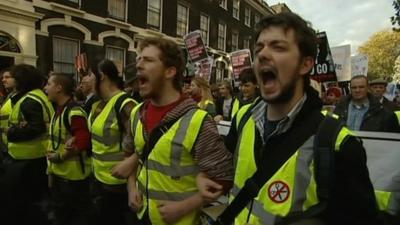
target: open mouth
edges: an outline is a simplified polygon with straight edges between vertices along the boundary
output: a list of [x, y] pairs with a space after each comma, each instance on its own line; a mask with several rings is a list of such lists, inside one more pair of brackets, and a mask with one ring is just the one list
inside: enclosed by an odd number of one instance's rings
[[147, 81], [148, 83], [148, 81], [147, 77], [146, 77], [142, 75], [138, 75], [140, 74], [136, 75], [138, 76], [139, 85], [142, 85], [146, 83]]
[[274, 81], [277, 79], [277, 72], [274, 68], [270, 67], [265, 68], [261, 69], [260, 73], [260, 77], [264, 85], [265, 84]]

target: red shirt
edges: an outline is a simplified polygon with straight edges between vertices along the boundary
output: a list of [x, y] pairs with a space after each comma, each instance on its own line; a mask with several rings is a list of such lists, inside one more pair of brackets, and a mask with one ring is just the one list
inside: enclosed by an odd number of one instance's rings
[[161, 122], [165, 115], [180, 103], [186, 98], [182, 96], [178, 99], [178, 100], [174, 102], [164, 106], [157, 106], [153, 105], [150, 100], [147, 106], [146, 111], [144, 119], [145, 119], [145, 123], [144, 125], [146, 130], [149, 135], [153, 129]]
[[[77, 150], [82, 151], [84, 151], [90, 148], [90, 133], [87, 126], [87, 121], [85, 117], [77, 116], [73, 116], [71, 119], [71, 123], [70, 125], [72, 134], [75, 138], [75, 143]], [[56, 116], [61, 116], [65, 106], [59, 106], [57, 107]]]

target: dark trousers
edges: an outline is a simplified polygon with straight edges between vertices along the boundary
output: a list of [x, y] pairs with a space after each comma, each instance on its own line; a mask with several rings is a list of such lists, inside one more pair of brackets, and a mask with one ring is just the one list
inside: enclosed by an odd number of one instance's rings
[[117, 225], [128, 225], [137, 224], [136, 215], [129, 209], [128, 204], [128, 196], [126, 184], [120, 185], [107, 185], [102, 183], [96, 180], [94, 185], [95, 195], [94, 202], [97, 213], [95, 224], [104, 225], [114, 224]]
[[89, 179], [77, 181], [66, 180], [58, 177], [52, 174], [52, 181], [51, 194], [53, 202], [53, 207], [55, 216], [54, 225], [89, 225], [91, 216], [93, 211], [91, 203], [90, 192]]
[[43, 208], [43, 197], [47, 192], [47, 179], [46, 170], [47, 164], [45, 158], [26, 160], [15, 160], [7, 156], [2, 165], [2, 172], [0, 176], [0, 212], [1, 224], [8, 225], [43, 224], [47, 224], [47, 218]]

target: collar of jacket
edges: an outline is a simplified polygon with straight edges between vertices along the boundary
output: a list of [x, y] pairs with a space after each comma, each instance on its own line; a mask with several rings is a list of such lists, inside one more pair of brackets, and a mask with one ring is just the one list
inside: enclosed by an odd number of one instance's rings
[[[305, 98], [305, 102], [300, 102], [294, 107], [298, 107], [298, 109], [293, 108], [290, 113], [291, 115], [283, 119], [278, 125], [276, 129], [271, 135], [278, 135], [285, 132], [295, 125], [296, 127], [298, 123], [306, 118], [315, 110], [321, 111], [323, 105], [322, 101], [319, 97], [317, 92], [311, 87], [306, 89]], [[255, 106], [252, 111], [252, 116], [255, 121], [256, 126], [262, 138], [264, 144], [265, 142], [264, 138], [263, 132], [264, 134], [264, 126], [265, 114], [268, 108], [266, 103], [261, 100]]]

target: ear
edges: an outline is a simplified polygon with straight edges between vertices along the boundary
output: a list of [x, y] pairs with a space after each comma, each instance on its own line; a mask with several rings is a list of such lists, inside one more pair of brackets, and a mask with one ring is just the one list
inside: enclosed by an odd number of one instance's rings
[[105, 77], [104, 73], [100, 72], [100, 79], [99, 77], [100, 81], [101, 81], [105, 79]]
[[308, 56], [303, 58], [300, 66], [300, 71], [299, 71], [301, 76], [303, 76], [307, 74], [308, 74], [309, 71], [314, 67], [315, 63], [314, 59], [312, 57]]
[[59, 93], [63, 91], [63, 89], [62, 85], [58, 84], [57, 83], [56, 89], [58, 94]]
[[166, 69], [164, 73], [165, 74], [165, 78], [169, 79], [173, 79], [174, 76], [176, 76], [177, 70], [175, 67], [170, 67]]

